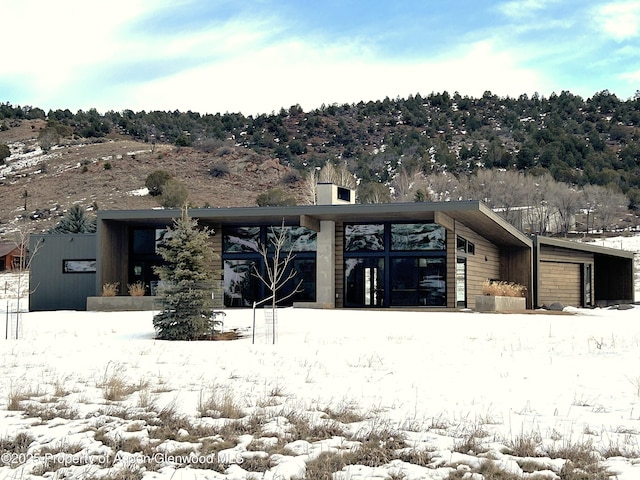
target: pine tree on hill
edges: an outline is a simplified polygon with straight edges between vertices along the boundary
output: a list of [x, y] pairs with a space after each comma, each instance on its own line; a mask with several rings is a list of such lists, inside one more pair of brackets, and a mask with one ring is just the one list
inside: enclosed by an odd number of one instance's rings
[[73, 205], [65, 214], [58, 224], [49, 230], [49, 233], [60, 233], [64, 234], [69, 233], [95, 233], [96, 229], [96, 221], [95, 217], [90, 217], [84, 208], [79, 205]]
[[208, 238], [211, 232], [207, 229], [198, 229], [196, 220], [189, 218], [187, 208], [183, 207], [181, 219], [176, 219], [158, 248], [160, 254], [165, 261], [165, 265], [154, 268], [162, 283], [162, 288], [158, 291], [163, 311], [154, 316], [153, 322], [158, 338], [168, 340], [193, 340], [202, 339], [212, 332], [215, 323], [211, 318], [213, 279], [212, 271], [213, 259], [213, 252], [208, 242]]

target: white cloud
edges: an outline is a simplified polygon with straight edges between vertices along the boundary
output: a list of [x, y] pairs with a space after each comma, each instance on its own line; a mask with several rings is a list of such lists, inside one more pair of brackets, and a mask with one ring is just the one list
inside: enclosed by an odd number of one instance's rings
[[498, 5], [497, 8], [501, 13], [510, 18], [520, 18], [527, 17], [543, 9], [549, 4], [554, 2], [548, 0], [513, 0]]
[[367, 47], [357, 43], [349, 45], [319, 45], [293, 41], [254, 50], [240, 56], [181, 72], [176, 75], [141, 85], [119, 97], [130, 108], [148, 110], [171, 91], [171, 105], [162, 105], [163, 109], [195, 110], [202, 113], [235, 112], [240, 111], [245, 114], [268, 113], [298, 103], [305, 109], [317, 108], [322, 104], [349, 103], [420, 93], [427, 94], [433, 91], [458, 91], [464, 95], [479, 96], [488, 89], [497, 94], [514, 96], [543, 90], [547, 82], [537, 72], [519, 67], [510, 52], [497, 52], [491, 42], [480, 42], [433, 60], [414, 63], [401, 63], [376, 58]]
[[623, 41], [640, 35], [640, 4], [636, 1], [630, 1], [626, 2], [617, 2], [608, 4], [597, 8], [594, 13], [596, 23], [603, 32], [617, 41]]
[[17, 78], [40, 96], [45, 97], [71, 84], [85, 72], [103, 64], [110, 59], [117, 58], [127, 47], [125, 40], [119, 36], [119, 29], [127, 22], [144, 12], [144, 0], [117, 0], [82, 5], [72, 0], [61, 0], [54, 2], [46, 0], [28, 0], [20, 2], [3, 2], [3, 17], [11, 20], [3, 23], [3, 38], [11, 39], [12, 47], [3, 51], [3, 60], [0, 64], [0, 76], [6, 79]]

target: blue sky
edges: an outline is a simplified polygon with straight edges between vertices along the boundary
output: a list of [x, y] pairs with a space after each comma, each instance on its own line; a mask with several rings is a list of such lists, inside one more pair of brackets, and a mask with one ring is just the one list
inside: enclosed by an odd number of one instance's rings
[[306, 110], [334, 103], [348, 103], [446, 91], [476, 97], [488, 90], [503, 97], [537, 93], [546, 96], [566, 90], [586, 98], [606, 88], [623, 100], [631, 98], [640, 87], [640, 0], [558, 0], [464, 1], [390, 0], [386, 1], [314, 0], [111, 0], [104, 2], [68, 0], [0, 0], [4, 48], [0, 49], [0, 102], [51, 109], [146, 110], [190, 110], [201, 113], [235, 112], [256, 115], [299, 104]]

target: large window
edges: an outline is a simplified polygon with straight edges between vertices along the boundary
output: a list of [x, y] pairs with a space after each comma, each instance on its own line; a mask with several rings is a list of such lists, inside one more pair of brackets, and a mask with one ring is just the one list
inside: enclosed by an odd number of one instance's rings
[[[261, 253], [263, 244], [267, 246], [267, 261], [271, 262], [275, 254], [273, 239], [281, 234], [284, 227], [285, 241], [279, 256], [286, 256], [291, 250], [293, 258], [289, 268], [296, 272], [295, 277], [278, 291], [278, 298], [288, 297], [300, 283], [300, 292], [294, 294], [279, 305], [290, 305], [296, 301], [316, 301], [316, 265], [317, 233], [302, 226], [235, 226], [223, 227], [224, 297], [226, 306], [236, 306], [247, 307], [270, 296], [271, 292], [256, 275], [256, 271], [265, 276], [267, 268]], [[285, 272], [285, 278], [289, 272]]]
[[370, 251], [385, 251], [384, 230], [384, 224], [347, 224], [345, 227], [345, 252]]
[[425, 251], [440, 250], [442, 251], [446, 249], [446, 237], [444, 228], [436, 224], [391, 224], [391, 239], [392, 249], [396, 251]]
[[351, 307], [396, 306], [446, 306], [446, 231], [441, 225], [430, 223], [377, 223], [375, 224], [346, 224], [344, 232], [344, 269], [345, 273], [344, 300], [345, 306]]

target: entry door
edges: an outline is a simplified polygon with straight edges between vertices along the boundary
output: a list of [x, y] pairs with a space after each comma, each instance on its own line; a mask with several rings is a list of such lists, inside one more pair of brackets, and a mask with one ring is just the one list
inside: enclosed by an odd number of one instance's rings
[[379, 307], [384, 305], [384, 259], [368, 257], [368, 258], [347, 259], [346, 264], [345, 287], [345, 302], [346, 306], [355, 307]]
[[458, 258], [456, 264], [456, 307], [467, 308], [467, 291], [466, 287], [467, 283], [467, 267], [466, 258]]

